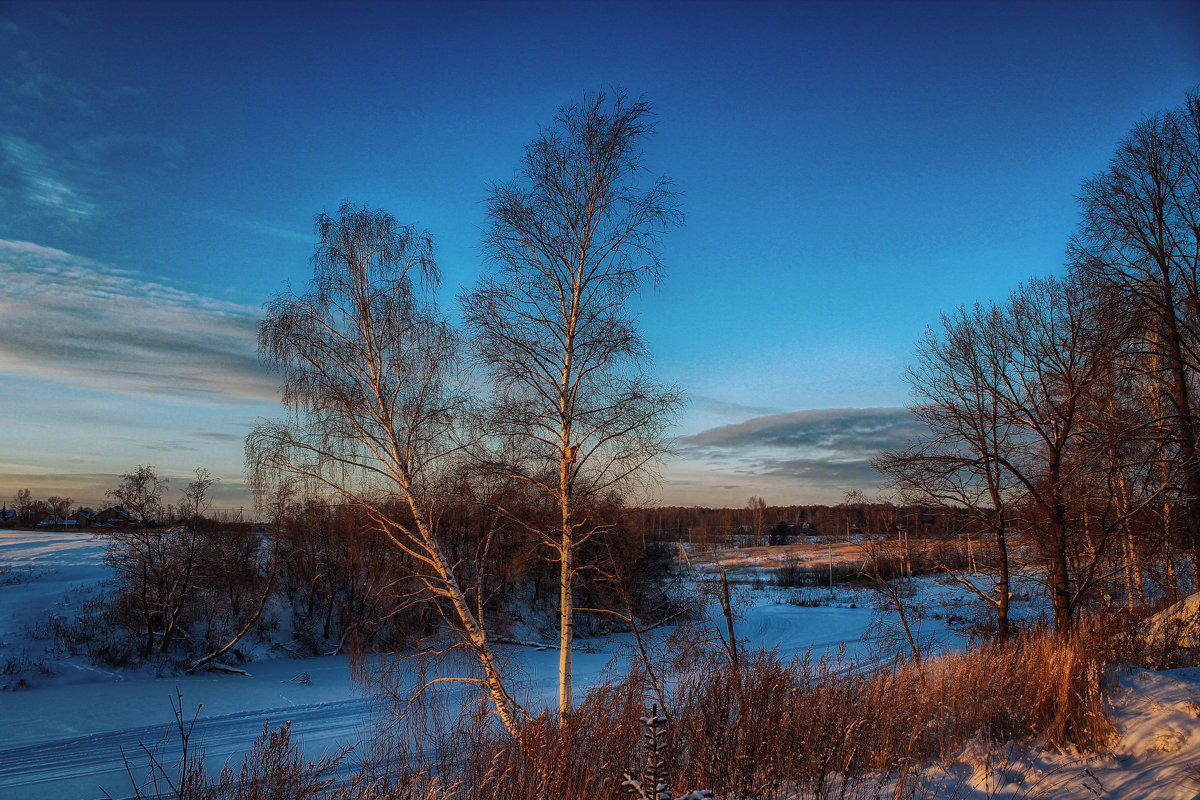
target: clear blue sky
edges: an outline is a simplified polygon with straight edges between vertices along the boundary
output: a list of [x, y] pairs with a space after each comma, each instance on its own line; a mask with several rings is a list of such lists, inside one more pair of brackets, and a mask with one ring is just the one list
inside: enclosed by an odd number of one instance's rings
[[638, 306], [660, 379], [683, 386], [692, 401], [679, 426], [681, 458], [666, 466], [659, 496], [665, 502], [742, 505], [751, 493], [775, 503], [837, 501], [845, 490], [875, 486], [864, 459], [905, 437], [903, 372], [913, 341], [944, 309], [1009, 293], [1024, 278], [1061, 270], [1080, 181], [1104, 168], [1119, 138], [1143, 116], [1177, 104], [1200, 80], [1200, 6], [1192, 2], [700, 2], [392, 3], [8, 2], [0, 13], [0, 499], [23, 487], [97, 503], [118, 474], [148, 462], [173, 479], [172, 500], [196, 465], [223, 477], [220, 504], [243, 504], [241, 443], [256, 417], [279, 415], [274, 379], [256, 366], [253, 327], [269, 294], [308, 277], [313, 215], [348, 200], [381, 207], [434, 233], [448, 302], [486, 268], [478, 254], [486, 185], [512, 175], [524, 145], [562, 104], [615, 85], [654, 104], [659, 132], [647, 145], [647, 164], [681, 189], [687, 222], [666, 240], [667, 280]]

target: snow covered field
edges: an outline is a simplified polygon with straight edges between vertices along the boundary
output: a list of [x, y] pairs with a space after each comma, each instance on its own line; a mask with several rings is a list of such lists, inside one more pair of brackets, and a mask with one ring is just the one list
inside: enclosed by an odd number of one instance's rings
[[[0, 800], [103, 797], [103, 789], [118, 798], [130, 789], [121, 750], [139, 765], [138, 742], [152, 745], [160, 741], [172, 721], [171, 701], [180, 693], [188, 716], [201, 706], [194, 739], [206, 749], [210, 764], [218, 766], [251, 744], [268, 720], [273, 726], [291, 721], [293, 735], [312, 757], [359, 740], [368, 723], [369, 703], [351, 677], [347, 657], [277, 658], [247, 665], [248, 676], [209, 672], [192, 675], [160, 675], [95, 668], [79, 658], [57, 659], [45, 652], [51, 643], [34, 637], [34, 630], [47, 615], [71, 612], [63, 597], [78, 599], [104, 578], [103, 543], [84, 533], [0, 531], [0, 663], [25, 664], [24, 674], [2, 676], [8, 690], [0, 694]], [[785, 655], [834, 647], [847, 640], [856, 645], [871, 624], [870, 608], [803, 608], [769, 602], [748, 608], [738, 633], [756, 646], [779, 646]], [[549, 704], [556, 687], [557, 652], [512, 646], [510, 663], [523, 675], [518, 682], [532, 698]], [[603, 669], [625, 649], [620, 637], [607, 641], [581, 640], [575, 663], [575, 678], [581, 689], [599, 680]], [[45, 664], [50, 675], [29, 664]], [[13, 689], [23, 678], [30, 685]]]
[[[154, 746], [173, 720], [171, 702], [179, 693], [188, 719], [200, 708], [194, 737], [216, 768], [249, 746], [268, 722], [274, 727], [290, 720], [293, 734], [311, 757], [360, 740], [369, 725], [370, 703], [352, 680], [346, 657], [278, 658], [250, 663], [247, 676], [211, 672], [189, 676], [101, 670], [76, 659], [58, 659], [46, 652], [51, 643], [34, 634], [48, 614], [66, 614], [105, 574], [102, 543], [83, 533], [0, 531], [0, 686], [0, 800], [121, 797], [131, 793], [121, 752], [141, 766], [139, 743]], [[1200, 796], [1200, 668], [1160, 673], [1131, 670], [1114, 671], [1113, 719], [1121, 736], [1111, 753], [1082, 760], [1068, 755], [965, 752], [959, 763], [941, 766], [925, 775], [936, 797], [1189, 798]], [[866, 658], [870, 647], [862, 641], [873, 625], [872, 611], [860, 597], [846, 597], [844, 607], [799, 607], [780, 602], [785, 593], [770, 589], [752, 594], [738, 633], [754, 646], [778, 647], [784, 657], [849, 644], [852, 657]], [[532, 702], [552, 700], [557, 659], [555, 651], [513, 646], [509, 653]], [[581, 688], [595, 682], [626, 643], [618, 638], [584, 641], [576, 658], [576, 681]], [[945, 627], [934, 619], [925, 630], [945, 637]], [[938, 598], [940, 590], [931, 583], [921, 595]]]

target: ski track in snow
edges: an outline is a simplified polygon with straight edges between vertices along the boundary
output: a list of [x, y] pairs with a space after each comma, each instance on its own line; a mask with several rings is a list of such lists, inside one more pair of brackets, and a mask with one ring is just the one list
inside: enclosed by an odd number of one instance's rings
[[[0, 798], [103, 798], [106, 792], [117, 799], [132, 791], [122, 756], [128, 758], [136, 776], [141, 777], [147, 759], [141, 745], [151, 748], [164, 741], [167, 727], [160, 723], [0, 749]], [[241, 753], [262, 733], [265, 723], [275, 727], [291, 721], [293, 737], [304, 743], [306, 752], [330, 750], [358, 732], [366, 715], [366, 701], [357, 699], [269, 709], [257, 709], [196, 720], [190, 744], [205, 751], [210, 767], [224, 764], [234, 753]], [[179, 755], [178, 740], [174, 738], [162, 751], [163, 762], [172, 765]]]

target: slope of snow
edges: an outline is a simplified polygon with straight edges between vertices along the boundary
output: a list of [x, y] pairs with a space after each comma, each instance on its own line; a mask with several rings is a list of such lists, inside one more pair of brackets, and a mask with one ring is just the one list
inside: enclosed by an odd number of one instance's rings
[[1116, 686], [1111, 696], [1111, 717], [1116, 726], [1118, 737], [1111, 758], [1098, 764], [1094, 771], [1104, 786], [1107, 796], [1164, 800], [1189, 800], [1200, 796], [1200, 669], [1192, 668], [1155, 672], [1132, 668], [1122, 668], [1116, 672]]
[[1107, 753], [1089, 754], [1043, 752], [1027, 743], [999, 745], [974, 740], [949, 764], [925, 768], [918, 780], [922, 790], [918, 795], [929, 800], [989, 800], [993, 798], [1046, 798], [1054, 800], [1193, 800], [1200, 796], [1200, 734], [1196, 715], [1200, 712], [1200, 670], [1192, 669], [1156, 672], [1122, 666], [1109, 673], [1113, 682], [1108, 711], [1116, 731]]
[[1144, 644], [1150, 652], [1166, 659], [1177, 659], [1188, 654], [1193, 661], [1200, 653], [1200, 591], [1160, 611], [1147, 620], [1140, 634]]

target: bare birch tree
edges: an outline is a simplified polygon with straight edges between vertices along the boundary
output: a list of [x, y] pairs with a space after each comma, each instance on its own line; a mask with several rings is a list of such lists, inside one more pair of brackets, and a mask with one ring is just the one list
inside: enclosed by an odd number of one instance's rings
[[219, 480], [206, 469], [198, 466], [194, 472], [194, 478], [185, 488], [178, 505], [178, 513], [180, 518], [190, 530], [195, 531], [200, 521], [211, 505], [211, 489]]
[[430, 293], [439, 278], [429, 234], [399, 224], [388, 212], [345, 204], [336, 216], [318, 215], [313, 279], [304, 293], [284, 292], [272, 299], [259, 331], [260, 354], [283, 375], [283, 402], [290, 412], [286, 419], [260, 423], [246, 440], [247, 463], [255, 487], [267, 490], [290, 479], [324, 491], [365, 511], [376, 531], [419, 566], [414, 578], [482, 668], [482, 678], [472, 679], [485, 686], [495, 710], [509, 732], [519, 739], [524, 712], [507, 690], [482, 620], [483, 603], [463, 586], [438, 534], [432, 486], [460, 446], [455, 437], [463, 400], [452, 384], [459, 345], [453, 332], [434, 304]]
[[515, 179], [491, 187], [485, 250], [495, 268], [461, 301], [478, 355], [497, 385], [498, 397], [491, 423], [498, 451], [510, 454], [495, 465], [551, 497], [558, 510], [555, 528], [541, 532], [559, 564], [560, 615], [559, 712], [566, 715], [572, 708], [573, 584], [577, 575], [575, 552], [580, 543], [603, 528], [590, 510], [600, 498], [637, 480], [648, 463], [663, 451], [663, 429], [682, 399], [677, 391], [655, 384], [642, 370], [648, 353], [628, 306], [635, 293], [658, 280], [662, 271], [658, 248], [661, 235], [680, 218], [676, 195], [666, 177], [647, 179], [641, 143], [652, 132], [650, 105], [618, 93], [611, 97], [599, 94], [560, 110], [553, 124], [529, 143]]

